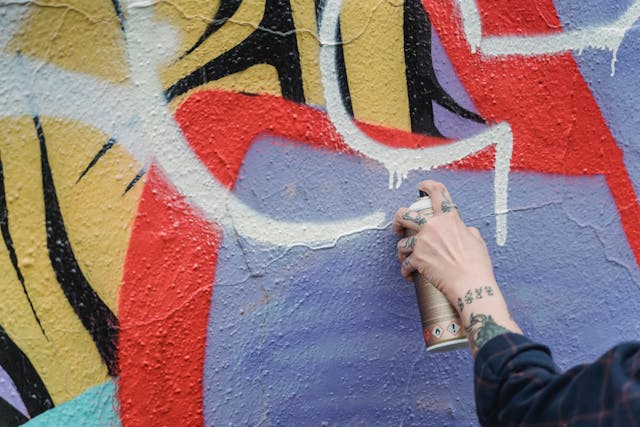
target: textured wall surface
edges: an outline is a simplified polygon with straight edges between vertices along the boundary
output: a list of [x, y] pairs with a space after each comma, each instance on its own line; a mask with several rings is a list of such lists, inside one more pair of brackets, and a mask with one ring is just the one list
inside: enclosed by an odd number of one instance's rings
[[549, 344], [561, 368], [592, 360], [613, 344], [640, 336], [640, 257], [640, 111], [640, 32], [634, 24], [640, 16], [640, 0], [327, 0], [0, 0], [0, 426], [41, 426], [383, 425], [476, 426], [471, 357], [467, 350], [435, 355], [425, 353], [413, 288], [401, 280], [390, 219], [397, 208], [413, 202], [418, 181], [428, 178], [445, 181], [466, 222], [479, 228], [488, 242], [497, 276], [516, 319], [531, 337]]

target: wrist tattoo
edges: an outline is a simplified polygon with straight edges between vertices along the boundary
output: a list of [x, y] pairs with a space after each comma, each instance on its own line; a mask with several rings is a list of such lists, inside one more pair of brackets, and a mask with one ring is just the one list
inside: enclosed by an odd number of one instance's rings
[[458, 297], [457, 302], [458, 308], [461, 313], [466, 306], [471, 304], [475, 301], [483, 299], [485, 297], [493, 297], [495, 294], [493, 288], [490, 286], [482, 286], [471, 289], [467, 290], [467, 291], [462, 298]]
[[481, 349], [483, 345], [496, 336], [509, 332], [507, 329], [497, 324], [490, 315], [479, 314], [475, 315], [471, 312], [470, 319], [470, 327], [465, 328], [472, 352], [475, 354]]
[[408, 213], [403, 214], [402, 219], [405, 220], [410, 221], [420, 226], [426, 224], [428, 220], [424, 217], [414, 212], [416, 216], [414, 217], [410, 215], [410, 212], [406, 212]]

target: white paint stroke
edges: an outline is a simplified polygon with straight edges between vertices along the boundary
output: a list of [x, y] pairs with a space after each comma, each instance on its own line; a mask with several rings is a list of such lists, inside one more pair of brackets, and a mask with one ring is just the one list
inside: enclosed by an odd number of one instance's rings
[[[31, 95], [40, 116], [60, 117], [87, 124], [115, 139], [120, 143], [142, 164], [147, 164], [150, 154], [144, 143], [144, 136], [139, 127], [139, 118], [129, 85], [120, 85], [83, 74], [62, 69], [54, 65], [23, 56], [19, 59], [18, 55], [0, 54], [0, 70], [3, 70], [0, 80], [0, 87], [5, 88], [0, 99], [0, 111], [3, 116], [31, 116], [31, 111], [27, 102]], [[27, 93], [27, 86], [33, 90], [32, 94]], [[28, 85], [24, 85], [24, 79], [28, 79]]]
[[141, 7], [139, 1], [127, 5], [127, 31], [128, 57], [131, 73], [133, 97], [140, 117], [140, 124], [145, 134], [145, 141], [160, 166], [172, 184], [211, 219], [234, 227], [242, 236], [273, 245], [321, 247], [334, 244], [340, 237], [366, 230], [384, 228], [385, 213], [378, 212], [352, 220], [308, 223], [276, 221], [261, 214], [240, 201], [215, 179], [192, 150], [175, 121], [167, 105], [157, 71], [162, 59], [158, 55], [158, 49], [168, 53], [167, 46], [177, 46], [175, 33], [169, 25], [153, 20], [153, 10]]
[[[153, 37], [145, 38], [137, 48], [148, 50], [136, 58], [145, 61], [131, 66], [136, 78], [127, 83], [117, 84], [80, 73], [70, 71], [42, 61], [0, 52], [0, 113], [5, 117], [32, 116], [27, 87], [34, 91], [31, 95], [40, 116], [60, 117], [86, 124], [117, 140], [142, 164], [148, 164], [154, 157], [177, 189], [204, 212], [208, 219], [219, 222], [226, 226], [234, 226], [243, 237], [271, 245], [322, 247], [332, 245], [341, 237], [365, 230], [383, 228], [384, 213], [380, 212], [348, 221], [316, 223], [293, 223], [276, 221], [252, 209], [232, 194], [213, 177], [192, 151], [172, 117], [164, 99], [161, 85], [153, 73], [150, 58], [159, 59], [158, 51], [165, 52], [168, 40], [164, 40], [152, 29]], [[132, 30], [133, 36], [140, 33]], [[129, 20], [128, 27], [134, 24]]]
[[458, 0], [465, 36], [474, 54], [480, 46], [482, 37], [481, 20], [480, 14], [475, 2], [475, 0]]
[[8, 3], [6, 0], [0, 0], [0, 51], [4, 50], [5, 46], [8, 44], [15, 33], [22, 23], [22, 17], [27, 11], [30, 3], [26, 0], [18, 2], [13, 1]]
[[399, 187], [403, 179], [413, 170], [428, 170], [453, 163], [490, 146], [496, 146], [495, 177], [494, 182], [496, 226], [496, 240], [499, 245], [504, 245], [507, 237], [507, 205], [509, 175], [513, 144], [513, 136], [510, 125], [506, 123], [497, 124], [477, 135], [451, 143], [418, 149], [393, 148], [382, 144], [371, 138], [358, 128], [345, 108], [341, 96], [335, 59], [337, 41], [336, 37], [342, 0], [328, 0], [324, 7], [320, 30], [320, 65], [326, 106], [330, 120], [350, 147], [366, 156], [383, 164], [390, 173], [390, 188]]
[[493, 36], [483, 37], [479, 12], [475, 0], [457, 0], [462, 18], [463, 31], [473, 53], [477, 50], [488, 56], [507, 56], [511, 55], [530, 56], [551, 55], [569, 51], [577, 51], [581, 53], [585, 47], [612, 51], [611, 75], [615, 75], [615, 64], [617, 60], [617, 53], [626, 34], [640, 17], [640, 0], [636, 0], [619, 18], [610, 24], [603, 26], [550, 34], [518, 36]]

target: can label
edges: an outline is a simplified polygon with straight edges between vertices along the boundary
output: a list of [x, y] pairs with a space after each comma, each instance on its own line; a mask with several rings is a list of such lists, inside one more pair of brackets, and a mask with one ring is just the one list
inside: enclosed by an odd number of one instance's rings
[[[425, 342], [428, 351], [446, 351], [468, 345], [468, 341], [459, 316], [455, 309], [441, 292], [418, 272], [414, 272], [412, 277], [414, 282]], [[434, 216], [429, 197], [421, 197], [409, 208], [417, 213], [426, 218]], [[414, 230], [407, 230], [407, 237], [415, 234]]]

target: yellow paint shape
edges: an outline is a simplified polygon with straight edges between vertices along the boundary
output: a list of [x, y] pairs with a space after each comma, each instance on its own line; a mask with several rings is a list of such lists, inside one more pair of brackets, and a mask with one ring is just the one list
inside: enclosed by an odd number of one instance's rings
[[[169, 87], [184, 77], [195, 71], [207, 63], [233, 48], [239, 44], [257, 29], [263, 16], [265, 0], [244, 0], [232, 18], [204, 42], [195, 51], [181, 59], [176, 60], [161, 71], [161, 79], [164, 87]], [[177, 7], [172, 13], [169, 5], [159, 10], [160, 18], [164, 18], [175, 27], [180, 28], [178, 34], [187, 35], [193, 42], [186, 43], [182, 41], [178, 44], [182, 46], [191, 46], [199, 36], [192, 38], [195, 34], [204, 32], [207, 24], [199, 15], [193, 16], [182, 14]], [[213, 14], [209, 19], [213, 18]]]
[[359, 120], [404, 130], [411, 130], [408, 103], [408, 93], [405, 72], [403, 22], [403, 2], [383, 0], [346, 0], [343, 6], [341, 17], [341, 28], [345, 61], [352, 104], [355, 117]]
[[156, 3], [154, 11], [159, 19], [166, 21], [172, 24], [178, 35], [180, 51], [178, 57], [194, 45], [204, 32], [208, 24], [215, 15], [221, 3], [221, 0], [173, 0], [169, 2], [163, 2]]
[[200, 91], [210, 89], [225, 90], [233, 92], [240, 92], [258, 94], [267, 94], [277, 96], [281, 96], [281, 88], [276, 70], [273, 66], [266, 64], [257, 64], [243, 71], [197, 87], [175, 98], [170, 105], [175, 109], [185, 100], [194, 93]]
[[[5, 132], [0, 142], [0, 153], [3, 165], [10, 232], [29, 294], [47, 335], [43, 336], [36, 322], [9, 258], [5, 244], [0, 245], [0, 271], [4, 277], [0, 292], [0, 323], [31, 361], [44, 382], [56, 404], [69, 400], [91, 387], [106, 380], [107, 372], [92, 339], [71, 307], [55, 277], [47, 250], [40, 152], [38, 140], [31, 118], [12, 119], [3, 118], [0, 123]], [[57, 119], [42, 118], [53, 177], [62, 212], [73, 250], [83, 272], [93, 287], [110, 307], [115, 310], [130, 227], [142, 184], [122, 198], [124, 188], [139, 166], [117, 145], [103, 157], [79, 184], [75, 184], [82, 171], [107, 140], [106, 136], [83, 125]]]
[[107, 136], [85, 125], [64, 120], [49, 118], [43, 120], [49, 148], [48, 155], [65, 224], [74, 252], [83, 272], [98, 294], [117, 315], [118, 308], [117, 299], [131, 227], [144, 181], [140, 180], [126, 195], [124, 191], [142, 167], [121, 145], [115, 143], [78, 183], [77, 179], [108, 140]]
[[5, 50], [12, 52], [20, 51], [25, 55], [51, 63], [65, 69], [88, 74], [116, 82], [125, 80], [128, 74], [123, 33], [112, 2], [108, 1], [82, 0], [40, 0], [31, 4], [28, 16]]
[[306, 103], [321, 106], [325, 105], [319, 65], [319, 60], [320, 44], [318, 38], [317, 27], [315, 13], [315, 2], [307, 0], [291, 0], [291, 4], [294, 23], [296, 29], [297, 39]]

